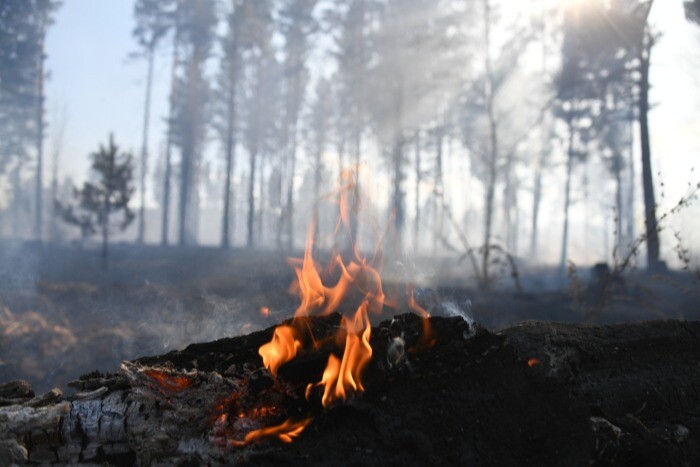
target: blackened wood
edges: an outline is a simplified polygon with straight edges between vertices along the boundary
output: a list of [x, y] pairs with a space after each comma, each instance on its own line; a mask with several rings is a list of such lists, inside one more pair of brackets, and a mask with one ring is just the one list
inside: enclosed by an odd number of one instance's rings
[[[372, 329], [373, 360], [365, 375], [366, 393], [324, 410], [313, 393], [310, 402], [303, 397], [307, 381], [318, 381], [329, 352], [339, 352], [325, 336], [332, 335], [340, 323], [337, 316], [309, 322], [321, 344], [318, 351], [305, 351], [281, 369], [277, 383], [268, 384], [256, 349], [271, 338], [273, 328], [246, 336], [190, 346], [181, 351], [124, 363], [117, 375], [89, 374], [73, 384], [81, 392], [64, 400], [40, 396], [49, 405], [29, 406], [26, 389], [18, 402], [0, 409], [0, 464], [16, 463], [207, 464], [296, 465], [398, 465], [491, 464], [580, 465], [592, 462], [639, 464], [697, 464], [700, 459], [698, 440], [700, 428], [700, 323], [671, 321], [598, 327], [592, 326], [529, 322], [495, 334], [471, 327], [461, 319], [431, 318], [437, 342], [428, 350], [417, 351], [422, 321], [409, 314], [394, 319]], [[290, 445], [268, 440], [242, 448], [227, 447], [227, 437], [240, 440], [246, 430], [218, 429], [216, 419], [223, 414], [236, 415], [261, 405], [281, 408], [263, 424], [288, 417], [314, 416], [314, 422]], [[262, 422], [251, 418], [247, 430]]]

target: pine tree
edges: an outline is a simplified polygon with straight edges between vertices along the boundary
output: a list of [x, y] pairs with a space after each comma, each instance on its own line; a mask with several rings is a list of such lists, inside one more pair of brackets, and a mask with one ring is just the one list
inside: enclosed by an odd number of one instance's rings
[[109, 142], [107, 146], [100, 145], [99, 150], [91, 155], [91, 180], [84, 183], [82, 188], [74, 190], [75, 198], [75, 204], [65, 206], [57, 205], [65, 222], [80, 228], [83, 237], [87, 237], [97, 234], [101, 234], [102, 244], [102, 258], [105, 269], [108, 265], [109, 247], [109, 239], [112, 232], [123, 230], [134, 220], [134, 214], [129, 207], [129, 202], [134, 191], [133, 184], [133, 158], [130, 154], [121, 152], [110, 134]]

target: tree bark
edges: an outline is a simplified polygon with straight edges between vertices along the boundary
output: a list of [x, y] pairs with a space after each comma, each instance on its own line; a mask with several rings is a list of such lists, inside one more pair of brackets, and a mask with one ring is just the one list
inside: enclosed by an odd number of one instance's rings
[[175, 110], [175, 101], [177, 93], [177, 68], [179, 64], [179, 30], [176, 25], [176, 29], [173, 36], [173, 48], [171, 68], [171, 77], [169, 103], [168, 120], [166, 140], [166, 152], [162, 209], [161, 240], [161, 245], [166, 246], [169, 241], [171, 185], [173, 134], [173, 122]]
[[641, 141], [642, 175], [645, 208], [647, 261], [647, 267], [649, 271], [656, 272], [661, 270], [662, 264], [659, 257], [660, 247], [656, 214], [656, 205], [651, 164], [651, 153], [648, 118], [649, 104], [649, 71], [650, 55], [653, 44], [651, 37], [647, 37], [644, 44], [640, 50], [640, 71], [639, 122]]
[[39, 42], [37, 62], [37, 107], [36, 112], [37, 138], [36, 142], [37, 148], [37, 162], [36, 175], [35, 198], [36, 202], [35, 211], [35, 222], [34, 231], [36, 239], [41, 242], [43, 238], [43, 150], [45, 123], [44, 116], [45, 101], [44, 88], [45, 73], [44, 72], [46, 27], [47, 20], [46, 13], [42, 13], [39, 37]]
[[146, 92], [144, 102], [144, 116], [142, 132], [141, 162], [140, 173], [140, 196], [139, 219], [137, 243], [141, 245], [144, 243], [145, 229], [145, 198], [148, 149], [148, 139], [152, 82], [155, 48], [155, 44], [148, 47], [148, 58], [146, 88]]
[[569, 118], [568, 125], [568, 145], [567, 154], [566, 177], [565, 187], [564, 210], [564, 217], [561, 252], [559, 269], [562, 276], [566, 274], [567, 269], [568, 251], [569, 214], [571, 185], [572, 170], [573, 168], [574, 148], [574, 130], [572, 121]]
[[247, 225], [247, 246], [250, 248], [254, 247], [255, 243], [254, 236], [255, 202], [255, 185], [257, 158], [257, 151], [252, 151], [250, 154], [249, 178], [248, 189], [248, 202]]
[[488, 160], [487, 179], [485, 186], [485, 199], [484, 240], [482, 256], [482, 279], [487, 288], [490, 282], [489, 267], [491, 248], [491, 241], [494, 205], [495, 190], [497, 179], [497, 165], [499, 153], [498, 145], [497, 124], [495, 112], [495, 88], [491, 57], [491, 9], [490, 0], [484, 0], [484, 36], [486, 81], [485, 90], [485, 101], [489, 132], [489, 147], [487, 155]]
[[234, 77], [229, 84], [228, 82], [229, 89], [227, 107], [228, 114], [227, 123], [226, 154], [226, 168], [225, 185], [223, 197], [222, 236], [221, 244], [223, 248], [229, 248], [231, 244], [231, 236], [230, 231], [233, 220], [231, 205], [232, 189], [232, 180], [235, 164], [235, 151], [236, 147], [235, 128], [236, 111], [235, 102], [235, 97], [236, 81]]
[[414, 246], [414, 253], [418, 253], [420, 242], [420, 227], [421, 219], [420, 196], [420, 185], [422, 180], [421, 165], [421, 151], [420, 130], [416, 130], [414, 137], [415, 151], [415, 179], [414, 196], [415, 200], [414, 209], [415, 213], [413, 238]]

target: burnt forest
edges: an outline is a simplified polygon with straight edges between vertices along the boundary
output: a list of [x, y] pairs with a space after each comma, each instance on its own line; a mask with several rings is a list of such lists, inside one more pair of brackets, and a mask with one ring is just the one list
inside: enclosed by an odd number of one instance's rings
[[63, 466], [208, 466], [700, 465], [700, 168], [700, 0], [0, 0], [0, 466], [40, 465]]

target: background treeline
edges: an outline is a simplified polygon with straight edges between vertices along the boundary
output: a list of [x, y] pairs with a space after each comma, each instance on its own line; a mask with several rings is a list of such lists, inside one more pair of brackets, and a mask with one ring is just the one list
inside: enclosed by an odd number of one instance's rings
[[[649, 73], [658, 36], [647, 20], [654, 0], [522, 1], [462, 0], [135, 0], [134, 49], [145, 64], [142, 146], [134, 156], [135, 222], [129, 238], [141, 243], [192, 245], [213, 239], [223, 247], [295, 249], [302, 245], [310, 219], [332, 231], [338, 208], [323, 200], [341, 177], [348, 189], [352, 215], [350, 237], [369, 249], [390, 218], [387, 237], [392, 253], [463, 254], [477, 278], [488, 282], [494, 260], [526, 258], [542, 262], [542, 245], [543, 209], [558, 210], [544, 219], [556, 221], [557, 236], [548, 235], [546, 252], [556, 251], [562, 272], [567, 266], [572, 225], [588, 230], [594, 214], [605, 219], [590, 241], [594, 256], [626, 256], [635, 238], [644, 236], [649, 268], [661, 267], [649, 128]], [[57, 178], [64, 116], [55, 118], [50, 184], [43, 179], [46, 124], [44, 86], [45, 36], [60, 3], [48, 0], [0, 0], [0, 217], [3, 235], [54, 241], [66, 238], [57, 221], [61, 214], [54, 201], [68, 202], [74, 194], [68, 184], [62, 188]], [[154, 66], [170, 66], [168, 115], [150, 116]], [[167, 119], [161, 147], [148, 147], [152, 117]], [[687, 20], [698, 22], [699, 1], [684, 2]], [[573, 224], [571, 211], [576, 202], [585, 205], [578, 224]], [[322, 247], [339, 246], [325, 236], [317, 239]]]

